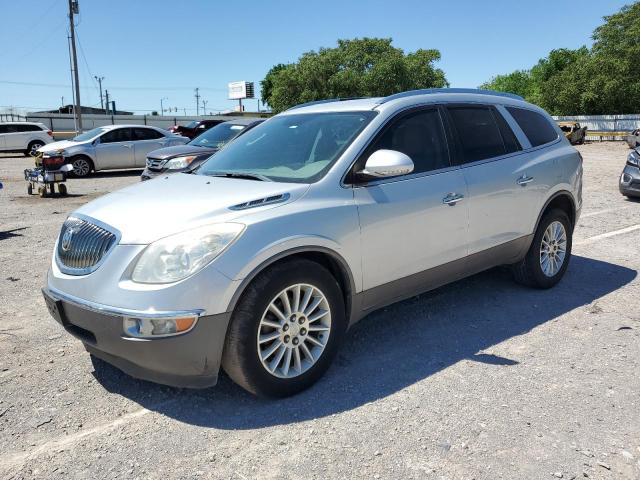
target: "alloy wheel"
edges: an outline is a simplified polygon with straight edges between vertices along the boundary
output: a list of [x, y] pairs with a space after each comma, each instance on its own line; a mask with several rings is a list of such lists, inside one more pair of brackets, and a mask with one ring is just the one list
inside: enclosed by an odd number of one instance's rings
[[91, 169], [91, 168], [87, 160], [81, 158], [75, 160], [72, 164], [74, 174], [79, 177], [83, 177], [88, 175]]
[[309, 370], [320, 358], [328, 342], [331, 330], [331, 310], [325, 294], [318, 288], [308, 284], [296, 284], [286, 288], [273, 298], [263, 314], [258, 328], [257, 339], [258, 353], [262, 365], [270, 374], [279, 378], [291, 378], [299, 376]]
[[567, 235], [564, 225], [558, 221], [553, 221], [546, 229], [542, 238], [540, 250], [540, 265], [543, 273], [548, 277], [553, 277], [560, 271], [565, 261], [567, 245]]
[[45, 145], [42, 143], [33, 143], [30, 148], [29, 153], [31, 156], [35, 156], [37, 153], [37, 151], [38, 149], [43, 147]]

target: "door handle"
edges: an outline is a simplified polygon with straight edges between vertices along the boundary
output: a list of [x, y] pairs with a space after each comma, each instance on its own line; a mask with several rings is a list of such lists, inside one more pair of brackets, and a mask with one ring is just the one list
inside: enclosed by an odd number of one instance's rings
[[124, 147], [128, 148], [132, 148], [132, 145], [130, 144], [123, 144]]
[[454, 206], [465, 197], [461, 194], [452, 193], [447, 194], [443, 199], [443, 204], [446, 204], [450, 206]]
[[521, 186], [526, 186], [526, 185], [534, 180], [534, 178], [526, 175], [522, 175], [517, 181], [516, 183]]

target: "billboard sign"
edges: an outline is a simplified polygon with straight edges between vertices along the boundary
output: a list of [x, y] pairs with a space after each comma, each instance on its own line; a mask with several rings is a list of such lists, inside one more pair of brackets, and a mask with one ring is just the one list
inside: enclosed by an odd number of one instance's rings
[[250, 98], [254, 98], [254, 86], [253, 82], [239, 81], [234, 82], [230, 82], [228, 85], [228, 98], [231, 100], [243, 99]]

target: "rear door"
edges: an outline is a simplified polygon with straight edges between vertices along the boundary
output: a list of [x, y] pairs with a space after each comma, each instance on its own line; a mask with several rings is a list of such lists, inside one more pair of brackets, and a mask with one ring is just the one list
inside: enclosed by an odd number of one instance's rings
[[97, 161], [96, 170], [112, 169], [131, 168], [135, 167], [134, 156], [134, 147], [132, 137], [131, 128], [126, 127], [112, 129], [106, 132], [99, 138], [99, 142], [95, 147], [95, 153]]
[[541, 194], [537, 179], [531, 175], [528, 157], [513, 131], [501, 112], [495, 106], [476, 104], [457, 104], [447, 106], [448, 118], [457, 139], [456, 161], [460, 165], [468, 188], [469, 228], [469, 255], [499, 246], [528, 235], [536, 198]]
[[154, 129], [141, 127], [133, 127], [134, 153], [134, 166], [137, 167], [144, 168], [146, 161], [146, 157], [148, 153], [154, 150], [162, 148], [167, 145], [166, 137], [160, 132]]
[[382, 148], [400, 151], [408, 155], [414, 163], [414, 170], [411, 174], [354, 185], [354, 195], [358, 210], [361, 230], [363, 280], [365, 309], [403, 297], [407, 292], [431, 286], [423, 274], [433, 268], [465, 257], [467, 253], [468, 218], [465, 182], [459, 168], [451, 165], [447, 140], [440, 110], [433, 107], [411, 111], [400, 115], [390, 122], [356, 163], [355, 171], [361, 170], [370, 154]]
[[20, 132], [18, 124], [6, 124], [7, 132], [4, 137], [5, 137], [5, 146], [7, 150], [15, 150], [26, 149], [26, 145], [23, 145], [23, 139], [24, 133]]

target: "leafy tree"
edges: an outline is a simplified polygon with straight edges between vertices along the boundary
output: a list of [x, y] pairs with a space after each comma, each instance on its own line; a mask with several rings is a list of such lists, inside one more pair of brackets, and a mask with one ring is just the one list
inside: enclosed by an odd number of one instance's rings
[[[330, 98], [342, 98], [368, 96], [384, 96], [407, 90], [423, 88], [449, 86], [443, 71], [434, 67], [434, 63], [440, 60], [440, 53], [436, 50], [420, 50], [406, 55], [401, 49], [392, 46], [392, 39], [363, 38], [350, 40], [338, 40], [338, 48], [325, 48], [305, 53], [294, 63], [287, 65], [277, 65], [270, 70], [262, 83], [263, 91], [263, 100], [270, 105], [276, 113], [299, 103]], [[264, 93], [265, 84], [268, 92]]]
[[508, 91], [522, 95], [528, 100], [541, 106], [555, 115], [636, 113], [640, 111], [640, 39], [640, 2], [636, 2], [631, 5], [623, 7], [618, 13], [604, 18], [605, 23], [594, 30], [593, 38], [594, 43], [592, 48], [583, 47], [576, 50], [566, 49], [553, 50], [528, 71], [517, 71], [508, 75], [499, 75], [482, 87], [503, 91]]
[[281, 71], [287, 68], [287, 65], [283, 64], [277, 64], [270, 69], [267, 73], [264, 79], [260, 82], [261, 86], [261, 99], [264, 104], [269, 104], [273, 88], [274, 80], [275, 76]]

